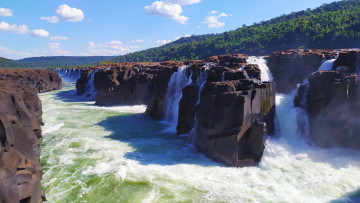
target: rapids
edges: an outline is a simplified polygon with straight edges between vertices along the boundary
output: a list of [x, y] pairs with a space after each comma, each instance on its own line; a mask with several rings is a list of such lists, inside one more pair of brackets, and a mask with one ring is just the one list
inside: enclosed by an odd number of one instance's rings
[[44, 119], [41, 160], [44, 169], [43, 182], [43, 189], [49, 202], [217, 202], [325, 202], [342, 197], [347, 200], [345, 195], [360, 188], [360, 152], [341, 148], [325, 149], [314, 146], [299, 132], [297, 119], [300, 112], [293, 105], [293, 94], [277, 95], [276, 100], [277, 109], [276, 118], [276, 135], [267, 138], [263, 157], [258, 167], [232, 168], [212, 161], [199, 152], [186, 140], [169, 131], [164, 131], [169, 125], [143, 116], [146, 106], [124, 106], [102, 107], [95, 106], [93, 101], [84, 101], [85, 97], [77, 97], [74, 82], [65, 78], [63, 90], [40, 94], [43, 105]]

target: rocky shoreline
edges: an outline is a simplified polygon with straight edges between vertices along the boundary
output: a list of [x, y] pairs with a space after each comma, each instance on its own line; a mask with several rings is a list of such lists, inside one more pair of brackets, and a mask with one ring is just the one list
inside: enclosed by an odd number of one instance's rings
[[51, 91], [62, 88], [62, 80], [56, 71], [52, 70], [25, 70], [0, 70], [0, 202], [41, 202], [45, 200], [45, 196], [41, 189], [41, 181], [43, 171], [40, 162], [40, 144], [39, 140], [42, 135], [41, 131], [42, 119], [42, 105], [37, 93]]

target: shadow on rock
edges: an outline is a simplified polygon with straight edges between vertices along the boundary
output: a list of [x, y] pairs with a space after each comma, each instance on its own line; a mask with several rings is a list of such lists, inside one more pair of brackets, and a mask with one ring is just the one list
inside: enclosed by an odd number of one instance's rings
[[97, 124], [114, 133], [106, 137], [119, 141], [127, 143], [134, 148], [134, 151], [124, 154], [126, 158], [138, 161], [144, 165], [152, 165], [150, 164], [165, 165], [190, 164], [205, 166], [222, 166], [222, 165], [212, 161], [197, 151], [195, 147], [184, 138], [180, 138], [177, 134], [164, 132], [166, 125], [145, 116], [137, 114], [130, 114], [126, 115], [109, 117], [105, 120]]

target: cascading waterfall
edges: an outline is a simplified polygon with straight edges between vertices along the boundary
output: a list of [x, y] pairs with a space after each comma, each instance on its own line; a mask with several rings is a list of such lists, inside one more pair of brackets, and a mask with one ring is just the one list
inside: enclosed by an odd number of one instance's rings
[[[43, 119], [45, 124], [43, 131], [41, 161], [44, 171], [42, 185], [49, 202], [207, 202], [326, 202], [340, 198], [344, 202], [352, 202], [351, 192], [360, 189], [360, 152], [353, 150], [336, 148], [332, 149], [323, 149], [307, 144], [298, 130], [297, 111], [293, 103], [294, 93], [276, 96], [276, 135], [267, 138], [263, 157], [258, 167], [236, 168], [226, 167], [210, 160], [182, 139], [175, 136], [169, 136], [168, 132], [160, 132], [164, 128], [164, 124], [140, 115], [146, 110], [145, 106], [98, 107], [92, 102], [79, 101], [75, 99], [65, 100], [57, 94], [75, 90], [74, 83], [64, 79], [65, 84], [62, 90], [39, 94], [43, 104]], [[188, 82], [192, 79], [186, 76], [182, 78]], [[179, 69], [178, 74], [187, 72]], [[76, 98], [75, 93], [67, 96]]]
[[191, 79], [192, 74], [191, 73], [188, 77], [187, 70], [188, 66], [182, 66], [178, 68], [177, 72], [173, 73], [169, 82], [167, 90], [166, 99], [166, 103], [165, 120], [170, 123], [170, 127], [168, 130], [172, 132], [176, 132], [176, 128], [178, 121], [179, 102], [180, 102], [182, 95], [182, 89], [186, 86], [190, 84], [191, 84], [192, 80]]
[[266, 61], [263, 56], [249, 56], [247, 60], [247, 63], [250, 64], [254, 64], [258, 65], [261, 71], [261, 81], [272, 81], [273, 79], [272, 75], [266, 63]]
[[331, 70], [336, 59], [329, 59], [331, 60], [327, 60], [324, 62], [322, 64], [319, 68], [318, 71], [326, 71]]
[[84, 95], [85, 97], [94, 98], [96, 97], [97, 92], [94, 86], [94, 80], [95, 74], [100, 70], [96, 70], [92, 71], [89, 78], [85, 88], [85, 92]]
[[205, 66], [204, 65], [204, 69], [201, 70], [200, 73], [199, 77], [197, 78], [196, 85], [200, 86], [199, 87], [198, 98], [196, 104], [195, 102], [195, 106], [199, 105], [200, 103], [200, 98], [202, 90], [206, 82], [207, 78], [207, 72], [206, 72], [209, 67]]
[[59, 68], [54, 70], [57, 71], [61, 77], [75, 80], [79, 79], [81, 74], [81, 69], [75, 68]]

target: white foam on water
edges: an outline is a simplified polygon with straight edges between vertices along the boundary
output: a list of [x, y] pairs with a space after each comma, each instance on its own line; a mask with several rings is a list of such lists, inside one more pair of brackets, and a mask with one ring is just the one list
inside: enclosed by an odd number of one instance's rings
[[47, 128], [44, 128], [47, 130], [42, 131], [43, 136], [44, 135], [58, 130], [65, 124], [63, 123], [59, 123], [57, 124], [56, 124]]
[[[342, 148], [324, 149], [308, 144], [297, 131], [297, 112], [293, 105], [292, 95], [277, 95], [276, 135], [267, 139], [264, 155], [258, 167], [232, 168], [213, 162], [174, 134], [158, 133], [165, 127], [152, 119], [139, 116], [127, 116], [128, 109], [104, 110], [109, 107], [97, 107], [85, 102], [65, 102], [56, 97], [56, 92], [40, 94], [44, 109], [44, 131], [49, 132], [43, 136], [41, 160], [44, 165], [43, 185], [47, 198], [51, 202], [96, 202], [101, 201], [174, 202], [178, 201], [211, 202], [324, 202], [339, 198], [347, 193], [360, 188], [360, 152]], [[48, 129], [60, 123], [65, 123], [60, 129], [52, 131]]]

